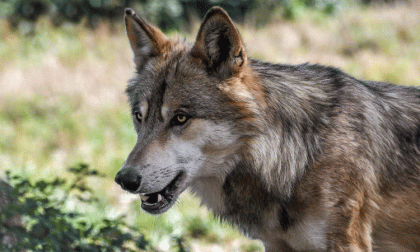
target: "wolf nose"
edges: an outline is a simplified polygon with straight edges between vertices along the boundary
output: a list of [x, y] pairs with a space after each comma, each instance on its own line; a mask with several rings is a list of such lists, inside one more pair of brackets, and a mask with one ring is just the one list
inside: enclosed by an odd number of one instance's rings
[[120, 185], [123, 189], [133, 193], [134, 192], [140, 187], [141, 181], [141, 176], [138, 175], [134, 170], [135, 169], [123, 169], [125, 170], [120, 170], [117, 174], [115, 178], [115, 182]]

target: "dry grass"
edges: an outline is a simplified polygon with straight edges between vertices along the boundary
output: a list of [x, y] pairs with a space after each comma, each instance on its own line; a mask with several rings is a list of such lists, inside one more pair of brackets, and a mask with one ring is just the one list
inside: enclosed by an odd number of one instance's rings
[[254, 30], [244, 26], [241, 30], [251, 56], [261, 59], [274, 62], [295, 64], [307, 62], [335, 66], [359, 78], [392, 82], [397, 84], [414, 85], [420, 85], [420, 5], [404, 6], [397, 6], [368, 9], [345, 9], [334, 18], [322, 18], [316, 13], [311, 13], [298, 22], [280, 20], [272, 23], [262, 30]]
[[133, 66], [129, 46], [122, 31], [115, 34], [110, 33], [108, 25], [104, 24], [92, 32], [86, 30], [81, 27], [67, 27], [57, 33], [53, 31], [51, 26], [45, 19], [38, 23], [38, 33], [35, 37], [20, 38], [19, 34], [8, 32], [5, 37], [5, 41], [9, 47], [11, 58], [2, 58], [0, 74], [0, 82], [2, 86], [0, 97], [17, 95], [22, 96], [40, 95], [44, 97], [52, 97], [66, 95], [80, 99], [83, 105], [96, 108], [108, 105], [124, 103], [125, 99], [123, 92], [128, 78], [132, 75]]
[[[359, 9], [345, 9], [334, 17], [324, 17], [317, 13], [310, 13], [297, 21], [275, 20], [264, 28], [256, 30], [245, 24], [240, 29], [250, 55], [259, 59], [275, 62], [294, 64], [308, 62], [335, 66], [343, 69], [356, 77], [395, 82], [399, 84], [417, 85], [420, 78], [420, 8], [419, 4], [410, 6], [385, 7], [365, 10]], [[37, 94], [47, 97], [65, 94], [75, 96], [89, 107], [100, 107], [108, 104], [125, 103], [123, 92], [127, 79], [131, 76], [133, 68], [131, 52], [123, 30], [119, 29], [116, 33], [110, 33], [108, 25], [103, 23], [96, 31], [89, 32], [81, 26], [69, 27], [60, 33], [51, 32], [51, 26], [44, 20], [37, 25], [38, 35], [34, 38], [23, 38], [6, 28], [2, 32], [3, 36], [0, 65], [0, 82], [2, 86], [0, 97], [13, 95], [26, 96]], [[186, 34], [187, 39], [192, 40], [195, 34]], [[1, 27], [8, 27], [3, 20]], [[398, 78], [398, 74], [405, 77]]]

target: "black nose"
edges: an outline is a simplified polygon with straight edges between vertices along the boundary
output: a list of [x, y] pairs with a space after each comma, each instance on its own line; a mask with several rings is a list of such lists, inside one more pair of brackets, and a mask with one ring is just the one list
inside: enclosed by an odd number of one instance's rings
[[124, 190], [126, 190], [130, 192], [135, 192], [140, 187], [141, 181], [141, 176], [137, 174], [137, 172], [132, 168], [127, 168], [120, 170], [117, 174], [115, 178], [115, 182], [121, 186]]

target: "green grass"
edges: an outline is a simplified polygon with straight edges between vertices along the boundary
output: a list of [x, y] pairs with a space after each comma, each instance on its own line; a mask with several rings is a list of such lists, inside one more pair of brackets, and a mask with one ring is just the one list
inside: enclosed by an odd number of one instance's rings
[[[114, 183], [113, 178], [136, 142], [136, 138], [124, 92], [126, 82], [131, 76], [133, 68], [131, 50], [121, 25], [113, 33], [105, 23], [94, 31], [88, 31], [81, 25], [69, 25], [56, 29], [46, 20], [42, 20], [36, 25], [36, 35], [24, 37], [9, 28], [4, 20], [0, 20], [0, 82], [2, 86], [0, 95], [0, 173], [9, 170], [29, 176], [33, 180], [58, 175], [67, 176], [66, 168], [83, 162], [107, 175], [104, 180], [93, 179], [89, 180], [102, 200], [96, 205], [83, 210], [94, 220], [106, 216], [115, 216], [126, 213], [128, 221], [145, 232], [150, 239], [164, 250], [169, 250], [175, 236], [182, 236], [193, 250], [198, 251], [216, 246], [225, 251], [262, 251], [261, 243], [249, 240], [227, 224], [221, 222], [199, 204], [198, 200], [189, 193], [184, 193], [177, 204], [165, 214], [153, 217], [140, 210], [139, 199], [124, 192]], [[317, 63], [339, 67], [355, 77], [411, 85], [420, 85], [420, 26], [419, 7], [377, 8], [363, 9], [355, 7], [327, 16], [311, 11], [302, 12], [295, 20], [276, 19], [266, 26], [256, 29], [247, 24], [239, 26], [250, 56], [263, 60], [285, 63]], [[184, 35], [191, 41], [195, 36], [195, 32]]]
[[[60, 158], [64, 158], [62, 165], [83, 161], [87, 161], [102, 170], [110, 163], [115, 163], [114, 158], [130, 150], [135, 141], [135, 134], [132, 128], [131, 117], [126, 111], [127, 107], [123, 106], [102, 109], [95, 111], [89, 111], [78, 106], [73, 100], [66, 97], [61, 97], [51, 102], [46, 101], [44, 97], [36, 96], [29, 98], [10, 98], [2, 102], [0, 120], [1, 130], [9, 133], [0, 141], [0, 151], [11, 158], [10, 163], [3, 163], [1, 167], [17, 167], [32, 164], [38, 167], [47, 167], [54, 164]], [[62, 152], [65, 156], [55, 157], [58, 152]], [[114, 166], [110, 172], [115, 172], [118, 168]], [[50, 171], [56, 171], [57, 167], [51, 167]]]

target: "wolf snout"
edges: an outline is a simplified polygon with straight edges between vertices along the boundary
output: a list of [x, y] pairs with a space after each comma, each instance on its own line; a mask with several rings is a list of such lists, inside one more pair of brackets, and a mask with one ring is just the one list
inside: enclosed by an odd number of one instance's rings
[[115, 182], [120, 185], [123, 189], [133, 193], [137, 191], [140, 186], [141, 182], [141, 176], [136, 173], [134, 169], [130, 169], [126, 168], [126, 169], [121, 170], [117, 173], [115, 178]]

